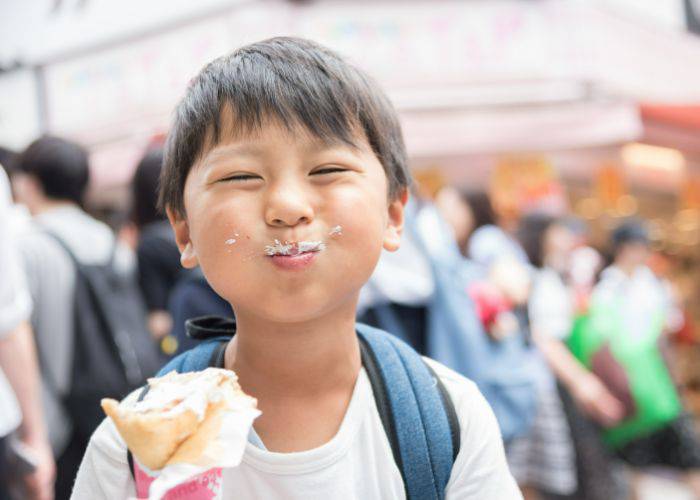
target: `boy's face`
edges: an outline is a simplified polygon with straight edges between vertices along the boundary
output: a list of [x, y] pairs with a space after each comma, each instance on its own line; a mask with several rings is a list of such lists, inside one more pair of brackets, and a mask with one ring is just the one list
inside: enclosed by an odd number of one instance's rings
[[190, 268], [199, 264], [212, 287], [233, 306], [237, 314], [283, 323], [309, 321], [344, 306], [354, 308], [358, 292], [371, 275], [383, 248], [392, 251], [399, 247], [406, 194], [393, 202], [387, 199], [387, 180], [383, 167], [364, 139], [356, 139], [357, 149], [342, 144], [326, 145], [301, 129], [291, 132], [271, 122], [255, 134], [222, 141], [205, 152], [189, 173], [184, 190], [185, 218], [169, 213], [175, 231], [183, 266]]

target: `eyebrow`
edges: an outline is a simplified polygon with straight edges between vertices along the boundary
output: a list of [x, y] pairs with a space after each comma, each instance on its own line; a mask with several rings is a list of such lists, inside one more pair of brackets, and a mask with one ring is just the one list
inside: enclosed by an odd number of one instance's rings
[[225, 158], [231, 155], [244, 156], [260, 156], [264, 150], [263, 146], [252, 144], [234, 144], [236, 145], [216, 146], [204, 155], [204, 160], [208, 161], [214, 161]]
[[[203, 160], [207, 162], [217, 161], [232, 156], [244, 156], [251, 157], [262, 156], [265, 152], [266, 148], [264, 144], [248, 143], [216, 146], [204, 155]], [[358, 145], [354, 144], [350, 144], [337, 137], [331, 137], [324, 139], [318, 137], [314, 137], [302, 148], [308, 153], [314, 153], [341, 148], [349, 148], [353, 150], [359, 149]]]

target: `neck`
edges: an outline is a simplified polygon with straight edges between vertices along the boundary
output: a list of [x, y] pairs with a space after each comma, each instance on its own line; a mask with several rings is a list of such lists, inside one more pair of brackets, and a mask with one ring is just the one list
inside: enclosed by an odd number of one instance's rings
[[237, 332], [233, 342], [227, 348], [225, 365], [236, 372], [243, 388], [258, 397], [282, 395], [310, 396], [336, 390], [340, 387], [353, 388], [361, 365], [359, 347], [355, 330], [355, 300], [352, 303], [325, 316], [301, 323], [292, 324], [272, 322], [240, 312], [237, 316]]
[[621, 270], [624, 274], [630, 277], [633, 275], [638, 266], [634, 263], [624, 262], [626, 261], [615, 262], [616, 267]]
[[56, 200], [45, 198], [44, 199], [35, 201], [29, 209], [32, 215], [39, 215], [57, 208], [72, 206], [77, 206], [74, 202], [66, 200]]

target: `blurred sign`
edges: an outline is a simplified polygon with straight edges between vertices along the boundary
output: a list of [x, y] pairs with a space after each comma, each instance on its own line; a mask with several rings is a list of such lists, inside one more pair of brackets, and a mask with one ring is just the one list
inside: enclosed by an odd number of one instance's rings
[[168, 34], [87, 56], [48, 66], [45, 74], [49, 128], [72, 134], [99, 134], [100, 128], [117, 126], [122, 122], [128, 122], [130, 127], [142, 125], [159, 113], [169, 114], [175, 102], [184, 93], [188, 80], [194, 76], [204, 63], [224, 53], [228, 47], [225, 21], [218, 20], [196, 25]]
[[700, 210], [700, 176], [696, 176], [687, 179], [683, 184], [681, 196], [681, 208], [683, 209]]
[[399, 7], [393, 2], [312, 3], [294, 18], [296, 33], [330, 46], [353, 59], [385, 82], [404, 86], [424, 82], [440, 83], [473, 79], [536, 78], [556, 75], [562, 66], [572, 66], [573, 38], [557, 37], [558, 43], [550, 43], [560, 30], [560, 18], [567, 12], [554, 6], [547, 8], [534, 8], [530, 2], [512, 1], [478, 1], [466, 2], [453, 0], [437, 2], [408, 2]]
[[596, 175], [595, 188], [596, 195], [598, 199], [606, 209], [611, 210], [615, 208], [619, 199], [624, 195], [626, 191], [624, 178], [622, 169], [617, 164], [606, 164], [601, 166]]
[[529, 213], [546, 213], [554, 215], [560, 215], [566, 211], [567, 203], [563, 188], [552, 165], [546, 158], [539, 156], [524, 156], [522, 157], [510, 157], [502, 159], [497, 166], [493, 174], [490, 193], [494, 208], [499, 214], [507, 218]]
[[36, 76], [33, 70], [16, 70], [0, 74], [0, 102], [0, 145], [17, 150], [23, 149], [27, 144], [41, 133], [40, 117], [37, 97], [38, 93]]

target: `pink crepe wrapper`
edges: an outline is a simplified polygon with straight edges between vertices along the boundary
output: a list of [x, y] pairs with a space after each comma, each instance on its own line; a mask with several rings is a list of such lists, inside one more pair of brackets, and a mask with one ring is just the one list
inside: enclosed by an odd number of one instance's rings
[[[223, 488], [222, 481], [222, 468], [216, 467], [200, 473], [188, 480], [168, 490], [162, 498], [164, 500], [221, 500]], [[135, 462], [134, 467], [137, 497], [138, 500], [148, 500], [150, 487], [158, 476], [150, 474]]]
[[262, 413], [258, 410], [242, 402], [235, 402], [232, 408], [224, 413], [222, 425], [218, 435], [207, 447], [197, 463], [180, 463], [166, 466], [162, 470], [152, 471], [138, 462], [134, 456], [134, 474], [138, 499], [159, 500], [188, 500], [221, 499], [222, 481], [222, 469], [236, 467], [241, 462], [253, 421]]

